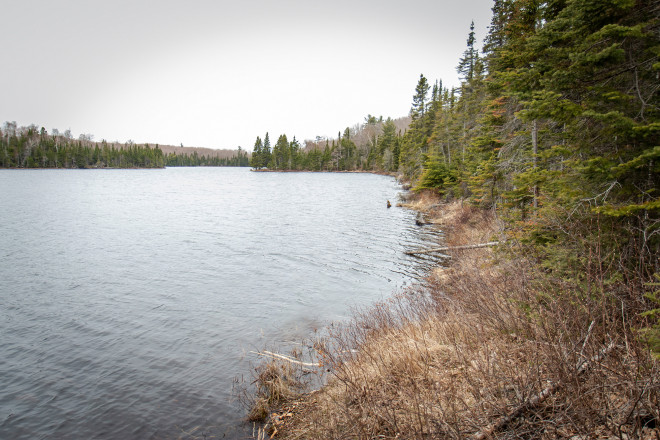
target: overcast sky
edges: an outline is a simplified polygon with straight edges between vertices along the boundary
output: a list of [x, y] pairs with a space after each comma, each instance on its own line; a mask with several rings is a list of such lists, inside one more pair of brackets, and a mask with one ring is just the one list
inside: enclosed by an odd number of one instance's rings
[[3, 0], [0, 34], [2, 43], [0, 121], [15, 121], [20, 125], [36, 124], [50, 130], [93, 134], [95, 140], [144, 142], [215, 148], [243, 148], [251, 151], [257, 135], [263, 136], [267, 130], [273, 140], [283, 133], [302, 140], [318, 136], [336, 136], [337, 132], [364, 120], [367, 114], [397, 117], [407, 114], [420, 72], [432, 82], [441, 78], [446, 85], [458, 85], [455, 67], [464, 50], [470, 23], [474, 19], [478, 41], [484, 38], [490, 19], [492, 0], [380, 0], [336, 0], [321, 2], [310, 0], [190, 0], [184, 1], [110, 0]]

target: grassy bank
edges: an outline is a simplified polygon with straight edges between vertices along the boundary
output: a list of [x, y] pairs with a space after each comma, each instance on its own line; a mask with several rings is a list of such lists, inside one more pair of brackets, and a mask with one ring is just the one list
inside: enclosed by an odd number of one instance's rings
[[[428, 193], [410, 202], [409, 207], [426, 212], [428, 217], [447, 231], [447, 247], [495, 241], [504, 243], [496, 248], [456, 249], [447, 251], [452, 258], [450, 267], [433, 270], [425, 284], [416, 286], [356, 314], [350, 322], [332, 328], [328, 336], [314, 345], [320, 366], [316, 368], [281, 359], [260, 366], [254, 420], [265, 415], [268, 419], [266, 430], [258, 435], [289, 439], [352, 438], [637, 438], [660, 439], [659, 427], [660, 366], [638, 329], [650, 325], [640, 313], [648, 307], [640, 291], [597, 274], [587, 280], [552, 276], [540, 267], [533, 251], [511, 238], [508, 230], [491, 211], [484, 211], [456, 202], [441, 204]], [[305, 378], [311, 376], [310, 370], [326, 376], [326, 385], [316, 392], [305, 390]]]

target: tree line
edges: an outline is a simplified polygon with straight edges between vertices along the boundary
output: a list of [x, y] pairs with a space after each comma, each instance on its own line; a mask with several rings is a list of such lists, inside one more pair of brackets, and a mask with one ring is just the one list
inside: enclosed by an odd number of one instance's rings
[[263, 139], [257, 136], [249, 165], [256, 169], [286, 170], [337, 171], [375, 171], [394, 172], [398, 170], [400, 149], [404, 131], [409, 122], [409, 118], [392, 119], [367, 115], [365, 122], [339, 132], [336, 139], [327, 139], [319, 137], [315, 141], [308, 140], [302, 145], [294, 138], [290, 142], [285, 134], [279, 136], [276, 143], [272, 147], [268, 132]]
[[246, 167], [250, 166], [250, 159], [248, 153], [238, 146], [238, 149], [233, 156], [223, 157], [201, 154], [194, 150], [191, 154], [177, 154], [173, 152], [166, 155], [166, 161], [165, 165], [169, 167], [184, 166], [193, 166], [232, 167]]
[[92, 141], [92, 136], [83, 134], [77, 139], [73, 138], [69, 130], [61, 134], [55, 128], [50, 135], [44, 127], [40, 129], [36, 126], [18, 127], [15, 122], [6, 122], [0, 130], [0, 167], [5, 168], [162, 168], [166, 166], [249, 166], [249, 155], [240, 148], [233, 156], [221, 157], [199, 154], [194, 149], [192, 154], [177, 154], [173, 152], [165, 155], [158, 145], [138, 144], [129, 141], [124, 144]]
[[535, 243], [554, 268], [570, 269], [572, 262], [558, 255], [557, 243], [587, 254], [597, 242], [604, 264], [617, 269], [611, 274], [638, 285], [660, 269], [660, 200], [658, 192], [660, 185], [660, 66], [659, 21], [656, 2], [648, 0], [581, 0], [577, 1], [495, 0], [491, 25], [482, 52], [475, 47], [474, 26], [470, 27], [466, 49], [456, 68], [462, 79], [460, 88], [448, 90], [439, 82], [431, 88], [423, 74], [418, 80], [410, 113], [412, 121], [402, 140], [399, 171], [416, 182], [416, 189], [430, 189], [449, 197], [459, 197], [488, 208], [496, 209], [518, 227], [522, 237]]
[[491, 25], [482, 50], [477, 49], [473, 22], [469, 29], [466, 48], [456, 67], [462, 85], [449, 89], [439, 80], [431, 84], [422, 73], [414, 90], [407, 129], [397, 131], [392, 120], [367, 116], [361, 130], [374, 129], [359, 146], [353, 139], [354, 130], [347, 129], [330, 142], [306, 148], [282, 134], [272, 148], [268, 134], [256, 140], [251, 165], [257, 169], [265, 167], [277, 170], [358, 170], [395, 171], [415, 183], [416, 189], [430, 189], [448, 197], [463, 198], [481, 206], [507, 210], [505, 215], [520, 222], [528, 222], [538, 241], [554, 242], [562, 235], [557, 225], [583, 214], [585, 222], [605, 219], [631, 231], [642, 253], [634, 258], [638, 265], [650, 264], [656, 271], [660, 228], [660, 184], [660, 65], [659, 22], [656, 4], [651, 0], [578, 0], [495, 0]]

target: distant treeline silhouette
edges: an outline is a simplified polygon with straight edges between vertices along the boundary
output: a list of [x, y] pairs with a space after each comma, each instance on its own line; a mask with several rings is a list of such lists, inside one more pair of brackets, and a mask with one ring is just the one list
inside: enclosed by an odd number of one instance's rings
[[249, 155], [240, 148], [233, 156], [223, 157], [200, 154], [195, 150], [190, 154], [164, 153], [158, 145], [138, 144], [129, 141], [124, 144], [92, 141], [92, 135], [82, 135], [77, 139], [72, 138], [69, 129], [62, 134], [54, 129], [50, 135], [44, 127], [40, 129], [35, 125], [18, 128], [15, 122], [5, 122], [0, 132], [0, 167], [5, 168], [162, 168], [166, 166], [249, 166]]

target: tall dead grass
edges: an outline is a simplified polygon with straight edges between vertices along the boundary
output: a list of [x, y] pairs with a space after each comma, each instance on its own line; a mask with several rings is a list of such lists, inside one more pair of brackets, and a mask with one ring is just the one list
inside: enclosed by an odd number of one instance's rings
[[[319, 392], [294, 398], [300, 401], [289, 420], [279, 430], [280, 437], [292, 439], [461, 438], [637, 438], [660, 439], [659, 366], [635, 332], [637, 315], [627, 313], [618, 301], [626, 286], [611, 286], [607, 292], [546, 278], [531, 258], [519, 249], [475, 249], [452, 252], [453, 266], [431, 276], [426, 284], [418, 285], [368, 309], [357, 312], [352, 321], [334, 328], [318, 350], [331, 377]], [[441, 221], [451, 226], [449, 246], [489, 240], [502, 233], [493, 214], [455, 203], [431, 208], [443, 210]]]

